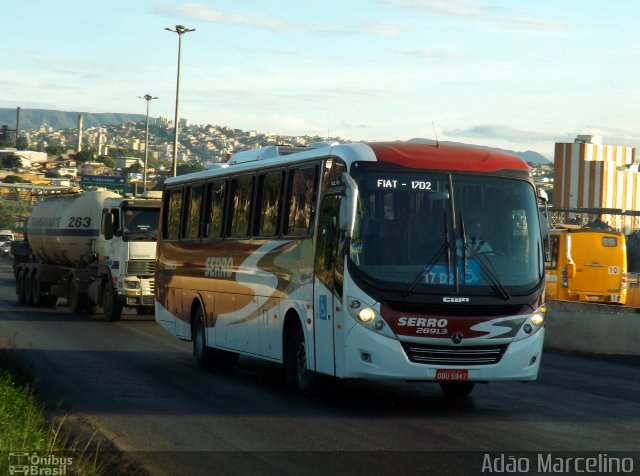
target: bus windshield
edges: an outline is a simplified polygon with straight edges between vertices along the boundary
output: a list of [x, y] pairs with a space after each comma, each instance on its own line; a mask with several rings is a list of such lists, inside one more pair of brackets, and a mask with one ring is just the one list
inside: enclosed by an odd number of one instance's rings
[[359, 202], [349, 252], [355, 279], [360, 277], [377, 288], [400, 291], [404, 294], [436, 294], [458, 292], [468, 294], [494, 294], [508, 300], [513, 295], [530, 293], [543, 279], [544, 267], [536, 193], [531, 183], [513, 178], [480, 176], [476, 175], [401, 171], [379, 172], [370, 170], [353, 175], [359, 190]]

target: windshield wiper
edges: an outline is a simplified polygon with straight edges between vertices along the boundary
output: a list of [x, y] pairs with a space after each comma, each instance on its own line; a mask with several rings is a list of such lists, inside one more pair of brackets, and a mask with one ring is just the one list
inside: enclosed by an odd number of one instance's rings
[[[489, 281], [492, 288], [506, 300], [511, 298], [510, 294], [501, 282], [488, 258], [479, 252], [474, 246], [470, 245], [465, 241], [463, 244], [464, 249], [469, 251], [470, 253], [476, 260], [479, 265], [482, 276]], [[464, 254], [466, 258], [466, 250]]]
[[428, 262], [427, 264], [414, 279], [402, 294], [406, 297], [410, 295], [424, 277], [428, 275], [428, 274], [435, 265], [446, 250], [447, 252], [447, 276], [449, 276], [451, 268], [451, 252], [452, 244], [449, 238], [449, 235], [446, 217], [446, 212], [444, 218], [444, 242], [441, 246]]
[[475, 258], [479, 265], [482, 276], [486, 279], [494, 290], [502, 297], [506, 300], [511, 298], [510, 294], [500, 281], [490, 261], [473, 246], [469, 244], [466, 238], [465, 226], [462, 211], [460, 211], [460, 229], [462, 237], [462, 244], [463, 248], [462, 252], [463, 264], [463, 280], [466, 285], [467, 265], [467, 250]]

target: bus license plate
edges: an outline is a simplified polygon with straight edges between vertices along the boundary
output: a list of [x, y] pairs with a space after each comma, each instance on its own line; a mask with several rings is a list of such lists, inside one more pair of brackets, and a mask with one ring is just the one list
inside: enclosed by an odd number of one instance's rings
[[436, 381], [468, 381], [468, 369], [438, 369], [436, 372]]

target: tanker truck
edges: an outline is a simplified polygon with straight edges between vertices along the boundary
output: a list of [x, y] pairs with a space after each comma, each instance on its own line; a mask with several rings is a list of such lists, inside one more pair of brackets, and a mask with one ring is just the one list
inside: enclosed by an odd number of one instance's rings
[[17, 299], [20, 303], [45, 307], [54, 307], [60, 298], [65, 298], [72, 315], [94, 314], [101, 305], [106, 322], [121, 319], [123, 307], [135, 308], [138, 314], [153, 313], [154, 299], [154, 270], [157, 230], [161, 200], [159, 192], [148, 192], [136, 198], [123, 197], [112, 191], [102, 189], [63, 194], [46, 198], [35, 206], [26, 226], [25, 240], [12, 248]]

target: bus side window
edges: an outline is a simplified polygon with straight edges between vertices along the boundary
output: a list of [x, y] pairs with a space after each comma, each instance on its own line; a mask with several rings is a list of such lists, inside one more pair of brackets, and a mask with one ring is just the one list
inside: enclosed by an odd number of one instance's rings
[[199, 237], [204, 187], [202, 184], [187, 188], [187, 192], [186, 211], [185, 215], [186, 221], [184, 233], [186, 239], [194, 239]]
[[214, 238], [220, 238], [223, 234], [223, 221], [225, 214], [225, 202], [227, 187], [227, 180], [219, 180], [208, 184], [208, 207], [205, 213], [205, 222], [203, 232], [203, 237]]
[[279, 231], [278, 228], [281, 206], [282, 188], [284, 174], [280, 172], [261, 175], [259, 178], [258, 197], [259, 195], [259, 214], [257, 218], [258, 226], [256, 234], [260, 236], [277, 236]]
[[254, 176], [235, 178], [231, 182], [230, 209], [230, 225], [228, 231], [228, 236], [236, 238], [244, 238], [249, 236], [249, 227], [251, 215], [252, 203], [252, 196]]
[[316, 180], [317, 170], [316, 166], [299, 169], [292, 169], [289, 174], [288, 201], [287, 225], [285, 230], [285, 234], [290, 235], [299, 235], [312, 234], [313, 216], [316, 206], [317, 195], [316, 190], [317, 182]]
[[163, 236], [167, 239], [172, 240], [176, 240], [180, 238], [181, 218], [181, 213], [183, 197], [183, 189], [177, 189], [169, 190], [165, 197], [165, 203], [163, 209]]

